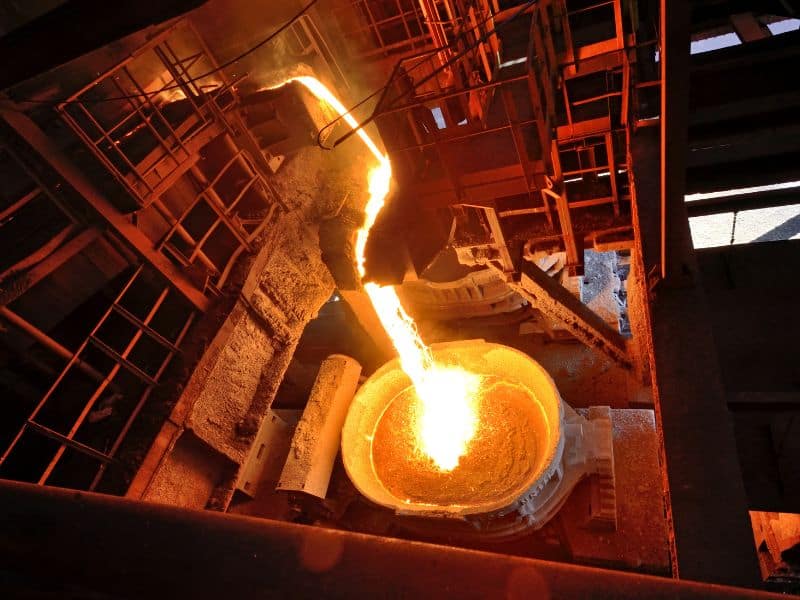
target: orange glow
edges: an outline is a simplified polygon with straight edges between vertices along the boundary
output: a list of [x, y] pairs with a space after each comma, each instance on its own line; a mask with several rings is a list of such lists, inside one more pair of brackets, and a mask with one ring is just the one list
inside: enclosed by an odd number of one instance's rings
[[[393, 286], [382, 286], [368, 281], [364, 287], [384, 328], [395, 346], [403, 369], [414, 385], [419, 401], [416, 429], [419, 450], [426, 455], [443, 471], [450, 471], [457, 467], [461, 456], [465, 454], [476, 429], [476, 398], [480, 377], [457, 366], [444, 365], [434, 362], [429, 349], [419, 336], [416, 325], [403, 308]], [[390, 162], [364, 130], [358, 128], [358, 123], [329, 89], [316, 78], [303, 76], [288, 79], [282, 85], [294, 81], [303, 85], [321, 102], [328, 104], [354, 129], [379, 163], [368, 173], [369, 197], [365, 210], [365, 223], [357, 232], [355, 249], [357, 270], [362, 280], [365, 275], [365, 250], [370, 231], [383, 207], [390, 189], [392, 173]]]

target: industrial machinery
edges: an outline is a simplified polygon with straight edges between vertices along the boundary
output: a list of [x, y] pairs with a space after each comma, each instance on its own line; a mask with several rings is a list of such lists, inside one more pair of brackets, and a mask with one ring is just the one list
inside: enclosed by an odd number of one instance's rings
[[217, 598], [219, 593], [367, 597], [377, 595], [603, 597], [759, 597], [800, 590], [800, 445], [797, 298], [800, 78], [792, 77], [800, 50], [800, 8], [794, 1], [516, 0], [172, 0], [156, 3], [34, 0], [0, 6], [0, 250], [0, 565], [0, 586], [16, 596], [136, 597], [158, 593]]

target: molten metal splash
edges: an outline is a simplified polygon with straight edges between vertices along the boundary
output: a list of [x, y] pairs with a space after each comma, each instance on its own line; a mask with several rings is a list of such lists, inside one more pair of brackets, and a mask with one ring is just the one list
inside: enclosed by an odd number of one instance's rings
[[[415, 323], [403, 308], [394, 287], [367, 282], [364, 287], [382, 324], [399, 354], [401, 366], [413, 383], [420, 402], [420, 409], [416, 424], [419, 447], [442, 471], [451, 471], [458, 465], [476, 431], [477, 422], [476, 411], [477, 395], [480, 377], [459, 367], [446, 366], [435, 363], [429, 349], [420, 338]], [[289, 78], [282, 85], [295, 81], [306, 87], [317, 99], [333, 108], [355, 131], [379, 162], [368, 174], [370, 196], [365, 209], [365, 223], [357, 232], [355, 250], [358, 273], [363, 278], [365, 274], [365, 248], [369, 233], [384, 205], [385, 199], [389, 192], [392, 173], [388, 157], [382, 154], [374, 142], [327, 87], [315, 78], [306, 76]]]

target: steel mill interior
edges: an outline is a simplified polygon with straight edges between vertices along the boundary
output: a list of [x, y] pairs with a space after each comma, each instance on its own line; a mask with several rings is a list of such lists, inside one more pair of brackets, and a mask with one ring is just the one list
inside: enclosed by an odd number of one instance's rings
[[800, 593], [800, 142], [800, 2], [794, 0], [182, 0], [0, 0], [0, 596], [7, 598], [438, 597], [473, 598], [757, 598]]

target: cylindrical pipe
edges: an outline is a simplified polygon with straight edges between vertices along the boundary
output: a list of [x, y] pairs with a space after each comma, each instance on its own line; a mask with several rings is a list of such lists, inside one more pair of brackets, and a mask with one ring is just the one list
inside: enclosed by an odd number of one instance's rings
[[511, 597], [558, 598], [604, 598], [696, 599], [723, 598], [780, 600], [783, 595], [600, 569], [287, 523], [139, 502], [121, 498], [0, 480], [0, 563], [9, 575], [3, 585], [16, 584], [29, 595], [39, 588], [79, 596], [183, 598], [257, 597], [261, 598], [418, 597], [461, 598]]
[[[72, 358], [73, 352], [69, 350], [50, 337], [32, 324], [4, 306], [0, 308], [0, 316], [6, 320], [14, 326], [28, 334], [38, 342], [55, 354], [67, 360]], [[83, 361], [79, 360], [75, 363], [82, 371], [97, 381], [101, 381], [106, 377], [90, 365]]]

